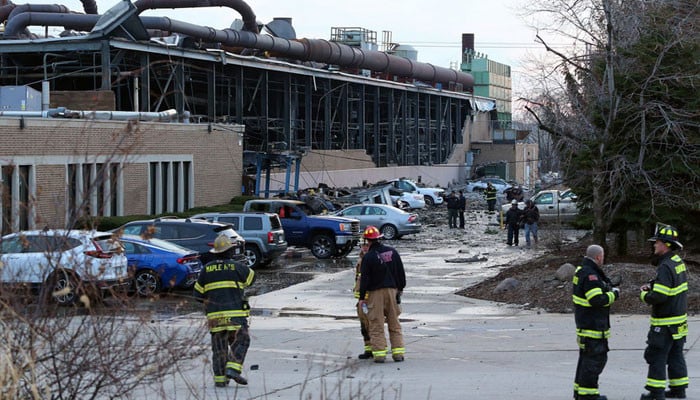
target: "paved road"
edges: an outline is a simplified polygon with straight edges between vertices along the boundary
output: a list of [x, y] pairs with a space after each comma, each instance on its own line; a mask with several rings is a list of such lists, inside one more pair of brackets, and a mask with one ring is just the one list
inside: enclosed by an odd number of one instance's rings
[[[446, 263], [445, 259], [456, 257], [462, 245], [403, 252], [409, 286], [404, 293], [402, 323], [407, 351], [405, 362], [378, 364], [356, 359], [362, 345], [351, 292], [353, 272], [350, 268], [330, 274], [322, 274], [310, 281], [252, 297], [250, 302], [257, 313], [251, 319], [252, 344], [246, 361], [244, 373], [250, 385], [214, 389], [208, 358], [189, 363], [155, 388], [140, 388], [134, 396], [176, 399], [422, 399], [572, 399], [572, 381], [577, 358], [572, 314], [549, 314], [518, 307], [466, 298], [453, 294], [457, 290], [497, 273], [498, 267], [531, 256], [527, 251], [500, 246], [477, 246], [472, 241], [468, 251], [486, 254], [489, 260], [481, 263]], [[601, 378], [601, 391], [611, 399], [638, 399], [645, 381], [646, 365], [642, 357], [649, 317], [636, 315], [614, 315], [609, 362]], [[691, 383], [689, 398], [700, 399], [700, 358], [697, 350], [700, 328], [700, 318], [692, 316], [687, 354]], [[160, 322], [171, 327], [190, 328], [202, 324], [202, 314], [191, 314]], [[207, 340], [192, 345], [208, 349]]]

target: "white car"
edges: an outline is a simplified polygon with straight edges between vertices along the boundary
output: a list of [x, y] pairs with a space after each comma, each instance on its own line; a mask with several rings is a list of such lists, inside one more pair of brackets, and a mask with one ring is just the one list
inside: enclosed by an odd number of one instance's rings
[[488, 183], [491, 183], [497, 191], [499, 193], [504, 193], [505, 190], [512, 186], [504, 180], [500, 178], [482, 178], [472, 181], [468, 181], [466, 185], [466, 191], [471, 192], [483, 192], [487, 187]]
[[390, 194], [394, 205], [401, 209], [407, 210], [422, 209], [426, 207], [426, 203], [423, 195], [419, 193], [415, 192], [411, 192], [405, 191], [391, 187]]
[[48, 290], [54, 301], [61, 305], [68, 305], [74, 303], [82, 293], [101, 295], [101, 291], [117, 287], [129, 288], [130, 282], [127, 259], [119, 242], [113, 238], [113, 233], [78, 230], [46, 230], [44, 231], [24, 231], [3, 236], [0, 245], [0, 282], [6, 286]]

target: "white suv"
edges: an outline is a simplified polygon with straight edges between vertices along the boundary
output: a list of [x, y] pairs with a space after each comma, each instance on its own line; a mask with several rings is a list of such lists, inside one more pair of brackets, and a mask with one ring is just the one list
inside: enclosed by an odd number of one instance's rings
[[3, 236], [0, 245], [0, 280], [5, 286], [26, 288], [34, 290], [41, 289], [60, 305], [68, 305], [74, 303], [82, 293], [102, 295], [101, 291], [118, 287], [128, 288], [131, 282], [128, 270], [127, 259], [118, 241], [114, 239], [111, 233], [94, 231], [74, 230], [46, 230], [44, 231], [24, 231]]

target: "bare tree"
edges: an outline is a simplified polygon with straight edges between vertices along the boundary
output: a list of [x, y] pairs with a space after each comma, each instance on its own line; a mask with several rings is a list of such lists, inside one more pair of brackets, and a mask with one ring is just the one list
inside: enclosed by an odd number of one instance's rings
[[[630, 225], [649, 224], [652, 218], [663, 216], [663, 208], [692, 208], [699, 194], [697, 185], [679, 185], [678, 179], [700, 182], [698, 132], [700, 124], [697, 103], [698, 65], [677, 60], [680, 55], [698, 52], [698, 0], [673, 2], [592, 0], [583, 1], [562, 0], [530, 3], [525, 14], [547, 23], [542, 25], [536, 39], [558, 60], [542, 75], [548, 78], [541, 82], [541, 90], [529, 97], [527, 109], [542, 129], [552, 134], [561, 157], [567, 183], [579, 192], [580, 200], [591, 208], [595, 241], [604, 244], [607, 233], [613, 230], [623, 230]], [[550, 38], [571, 41], [571, 48], [563, 51], [548, 45]], [[633, 209], [633, 203], [641, 201], [646, 209]]]

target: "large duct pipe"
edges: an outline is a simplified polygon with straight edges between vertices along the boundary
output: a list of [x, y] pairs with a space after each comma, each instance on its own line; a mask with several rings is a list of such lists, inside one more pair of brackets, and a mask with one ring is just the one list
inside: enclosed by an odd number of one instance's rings
[[[29, 11], [36, 12], [65, 13], [70, 13], [71, 11], [66, 7], [62, 5], [52, 5], [30, 4], [16, 5], [11, 2], [0, 7], [0, 23], [3, 23], [10, 18], [20, 13]], [[98, 9], [95, 0], [81, 0], [84, 10], [86, 14], [97, 14]]]
[[248, 4], [241, 0], [137, 0], [134, 4], [137, 9], [137, 15], [148, 9], [165, 9], [169, 8], [173, 9], [188, 8], [215, 7], [228, 7], [238, 12], [244, 21], [243, 30], [255, 33], [259, 33], [255, 14]]
[[[303, 39], [296, 41], [248, 32], [229, 29], [220, 30], [175, 20], [165, 17], [140, 17], [145, 28], [180, 33], [209, 42], [219, 42], [223, 45], [257, 49], [267, 51], [290, 58], [370, 70], [414, 79], [426, 82], [434, 82], [446, 85], [453, 82], [461, 84], [464, 90], [471, 90], [473, 86], [473, 77], [468, 74], [376, 51], [365, 50], [339, 43], [318, 39]], [[26, 12], [17, 15], [7, 22], [5, 33], [6, 37], [13, 37], [30, 25], [44, 25], [63, 26], [67, 29], [91, 30], [100, 16], [91, 15], [59, 14]]]
[[4, 23], [7, 19], [9, 15], [16, 6], [15, 4], [11, 3], [1, 6], [0, 7], [0, 23]]
[[80, 0], [83, 5], [84, 12], [87, 14], [98, 14], [98, 10], [96, 2], [96, 0]]
[[178, 115], [177, 111], [173, 109], [166, 110], [161, 112], [133, 112], [111, 111], [92, 111], [72, 110], [61, 107], [42, 111], [0, 111], [0, 117], [4, 117], [51, 118], [72, 118], [102, 120], [123, 120], [156, 121], [172, 121], [177, 119]]

